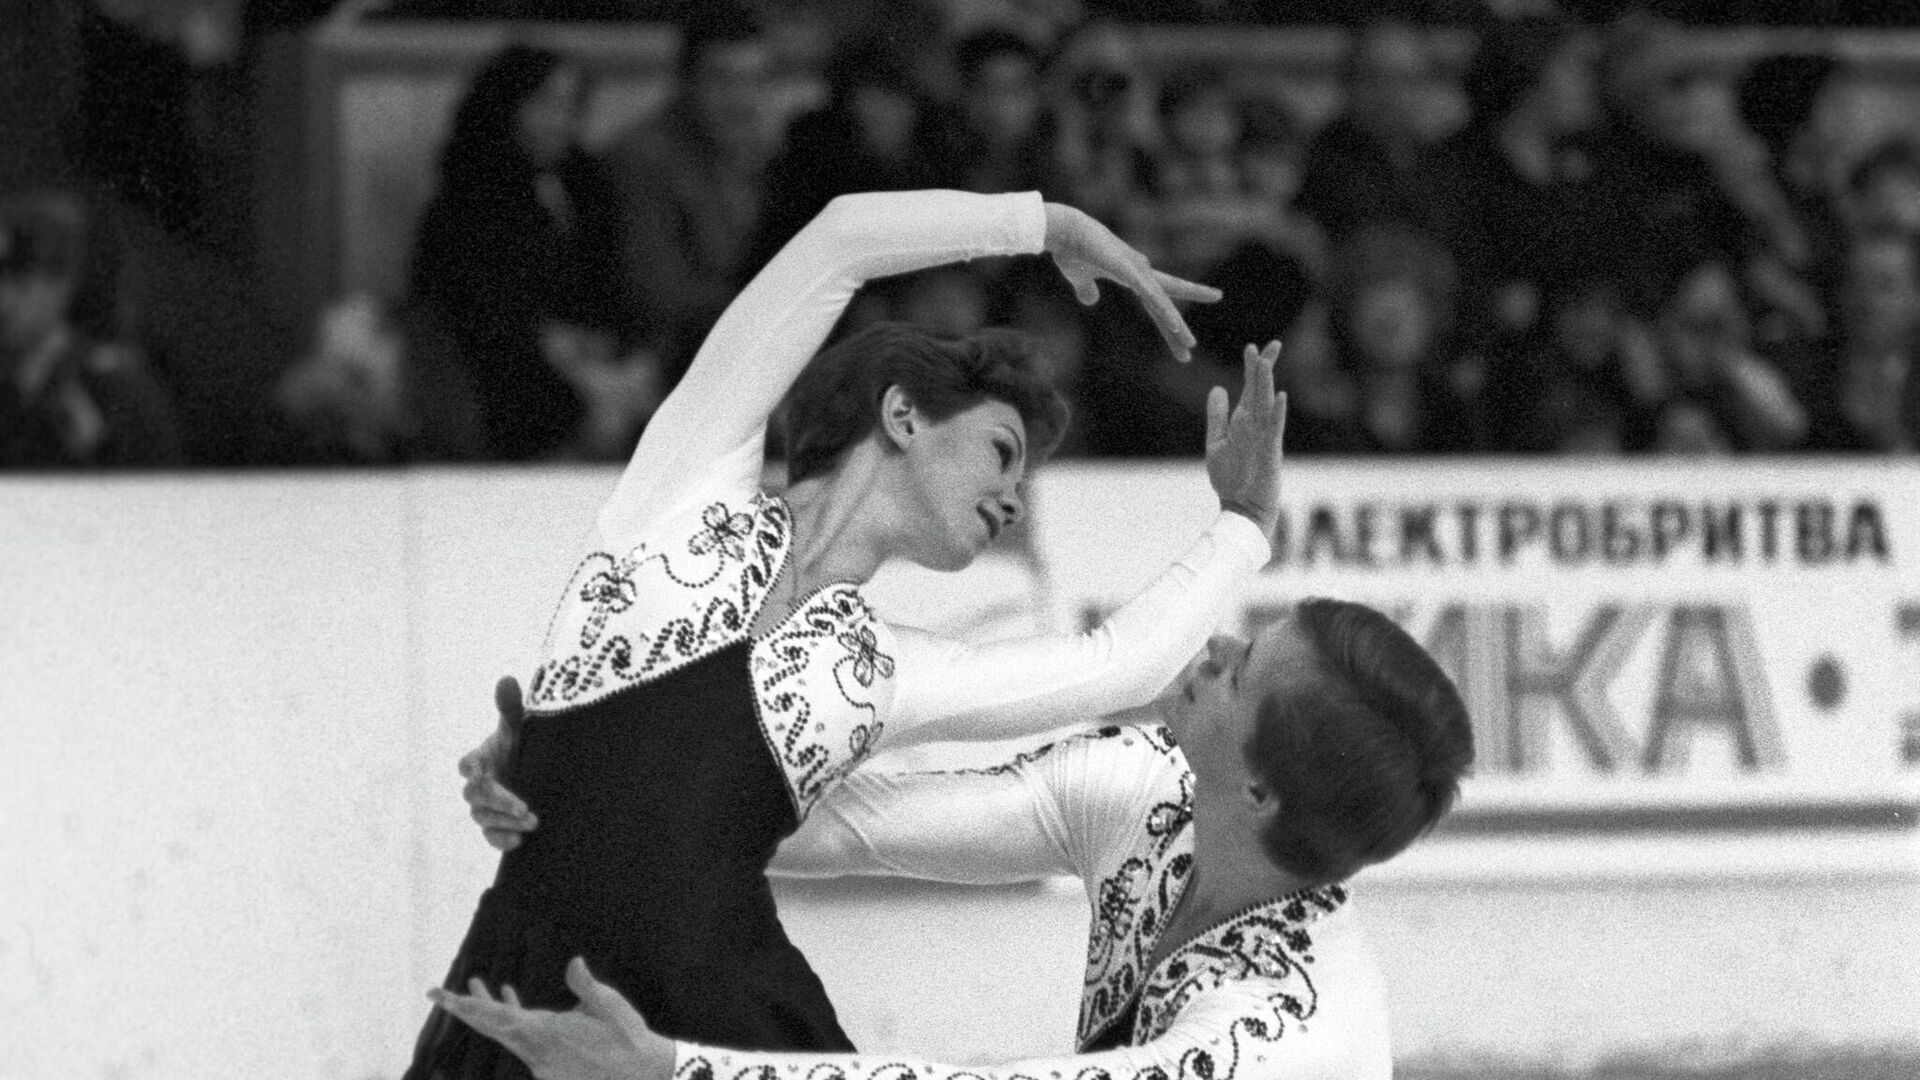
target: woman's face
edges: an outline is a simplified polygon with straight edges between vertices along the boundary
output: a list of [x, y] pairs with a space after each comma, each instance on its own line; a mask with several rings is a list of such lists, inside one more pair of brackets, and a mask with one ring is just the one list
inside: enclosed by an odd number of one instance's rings
[[911, 432], [901, 458], [909, 507], [915, 519], [908, 558], [935, 570], [957, 570], [965, 567], [1024, 513], [1023, 483], [1028, 469], [1027, 432], [1019, 411], [1004, 401], [989, 399], [942, 420], [929, 420], [915, 410]]
[[516, 112], [516, 132], [522, 149], [538, 166], [550, 166], [557, 163], [575, 141], [578, 121], [583, 103], [584, 81], [580, 72], [568, 65], [555, 69], [535, 92], [521, 103]]

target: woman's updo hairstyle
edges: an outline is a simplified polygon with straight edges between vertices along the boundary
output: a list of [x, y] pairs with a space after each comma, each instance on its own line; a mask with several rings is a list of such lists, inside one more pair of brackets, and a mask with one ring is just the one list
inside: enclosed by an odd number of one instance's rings
[[1069, 412], [1063, 396], [1045, 379], [1036, 339], [1011, 329], [988, 328], [962, 336], [948, 335], [904, 322], [880, 322], [863, 328], [817, 354], [788, 392], [784, 409], [788, 482], [793, 484], [831, 471], [846, 450], [878, 427], [880, 401], [888, 387], [898, 385], [924, 414], [939, 421], [988, 400], [999, 400], [1015, 408], [1026, 426], [1029, 468], [1048, 457], [1063, 436]]

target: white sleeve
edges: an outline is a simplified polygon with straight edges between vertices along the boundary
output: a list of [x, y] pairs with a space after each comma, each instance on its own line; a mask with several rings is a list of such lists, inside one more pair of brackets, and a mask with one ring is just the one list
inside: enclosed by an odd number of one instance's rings
[[1145, 734], [1115, 725], [1037, 749], [991, 769], [899, 772], [869, 769], [856, 771], [822, 797], [800, 828], [781, 845], [769, 869], [773, 874], [793, 877], [900, 876], [962, 884], [1001, 884], [1064, 875], [1086, 877], [1130, 836], [1152, 794], [1154, 748]]
[[899, 659], [894, 703], [886, 720], [890, 746], [940, 740], [987, 740], [1013, 738], [1137, 706], [1157, 696], [1193, 657], [1232, 603], [1270, 557], [1269, 543], [1259, 526], [1240, 514], [1224, 511], [1184, 555], [1102, 624], [1089, 632], [970, 644], [905, 627], [894, 627]]
[[1272, 994], [1283, 992], [1281, 986], [1256, 977], [1230, 982], [1194, 995], [1166, 1031], [1146, 1044], [1071, 1056], [969, 1066], [936, 1063], [896, 1054], [841, 1054], [741, 1051], [677, 1042], [674, 1080], [762, 1080], [766, 1077], [796, 1076], [809, 1080], [1374, 1080], [1350, 1068], [1362, 1060], [1353, 1041], [1334, 1030], [1323, 1033], [1291, 1022], [1276, 1030]]
[[856, 290], [868, 280], [978, 257], [1040, 252], [1045, 240], [1045, 210], [1039, 194], [980, 195], [949, 191], [861, 193], [836, 198], [777, 254], [730, 304], [702, 345], [684, 378], [650, 421], [598, 522], [603, 537], [629, 536], [636, 527], [676, 508], [680, 499], [717, 484], [758, 486], [767, 419], [798, 375], [815, 354]]

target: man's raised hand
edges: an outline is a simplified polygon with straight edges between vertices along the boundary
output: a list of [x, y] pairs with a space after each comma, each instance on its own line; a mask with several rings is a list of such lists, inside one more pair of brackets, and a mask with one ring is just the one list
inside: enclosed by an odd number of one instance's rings
[[1280, 511], [1281, 473], [1287, 402], [1286, 393], [1276, 391], [1274, 370], [1282, 345], [1276, 340], [1257, 350], [1251, 343], [1243, 350], [1244, 380], [1239, 402], [1229, 409], [1229, 395], [1224, 387], [1216, 386], [1209, 393], [1207, 404], [1206, 458], [1209, 477], [1224, 509], [1241, 513], [1259, 524], [1272, 543], [1276, 540]]

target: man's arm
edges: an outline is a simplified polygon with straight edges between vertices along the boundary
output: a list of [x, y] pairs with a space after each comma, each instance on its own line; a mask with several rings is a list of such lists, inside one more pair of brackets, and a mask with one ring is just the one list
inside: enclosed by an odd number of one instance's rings
[[[791, 877], [900, 876], [965, 884], [1001, 884], [1062, 875], [1083, 875], [1123, 828], [1150, 779], [1147, 770], [1097, 758], [1149, 751], [1145, 735], [1115, 724], [1032, 752], [992, 769], [906, 772], [861, 769], [825, 794], [799, 829], [779, 847], [769, 870]], [[497, 729], [459, 762], [465, 802], [491, 845], [511, 851], [538, 823], [522, 801], [499, 782], [499, 774], [516, 741], [525, 716], [517, 681], [505, 677], [496, 685]], [[1091, 746], [1109, 738], [1123, 741], [1117, 748]]]
[[1230, 411], [1227, 390], [1215, 386], [1208, 399], [1207, 469], [1222, 512], [1182, 557], [1100, 626], [1084, 633], [1038, 636], [981, 644], [946, 639], [903, 627], [896, 628], [899, 662], [894, 703], [887, 719], [889, 746], [940, 740], [1013, 738], [1144, 704], [1165, 688], [1202, 645], [1246, 585], [1270, 559], [1279, 517], [1287, 395], [1276, 390], [1274, 369], [1281, 347], [1276, 340], [1262, 349], [1246, 346], [1241, 397]]
[[1245, 978], [1200, 991], [1187, 1000], [1177, 1019], [1155, 1038], [1139, 1045], [1080, 1055], [971, 1066], [938, 1063], [895, 1054], [837, 1054], [740, 1051], [673, 1042], [653, 1032], [620, 993], [593, 978], [581, 960], [569, 964], [568, 983], [583, 1004], [565, 1013], [522, 1008], [510, 989], [498, 1000], [477, 980], [468, 996], [434, 989], [429, 996], [449, 1012], [517, 1054], [541, 1080], [758, 1080], [792, 1075], [810, 1080], [1376, 1080], [1365, 1053], [1340, 1031], [1296, 1021], [1285, 983], [1263, 978]]

